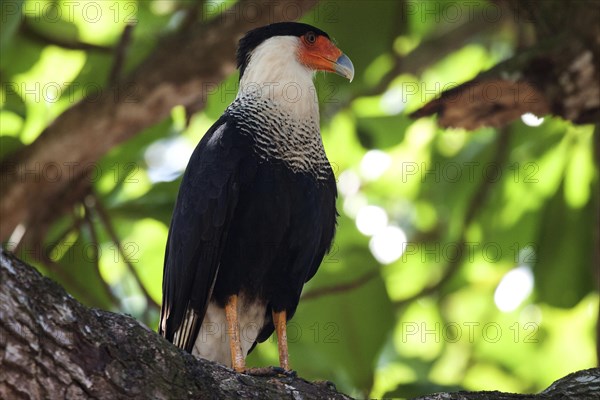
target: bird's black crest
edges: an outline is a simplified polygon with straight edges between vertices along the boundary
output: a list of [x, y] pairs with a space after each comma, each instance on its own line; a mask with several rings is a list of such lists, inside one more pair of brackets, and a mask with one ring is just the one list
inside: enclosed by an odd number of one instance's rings
[[328, 34], [321, 30], [313, 26], [304, 23], [286, 22], [276, 23], [257, 28], [248, 32], [239, 42], [237, 53], [237, 63], [241, 78], [248, 63], [251, 52], [264, 41], [272, 37], [279, 36], [296, 36], [300, 37], [310, 31], [314, 32], [317, 35], [321, 35], [329, 38]]

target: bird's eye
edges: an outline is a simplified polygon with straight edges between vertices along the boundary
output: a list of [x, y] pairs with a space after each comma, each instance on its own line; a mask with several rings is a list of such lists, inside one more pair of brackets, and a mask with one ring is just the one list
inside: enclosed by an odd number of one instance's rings
[[314, 44], [316, 41], [316, 36], [314, 32], [310, 31], [305, 34], [305, 38], [308, 43], [310, 44]]

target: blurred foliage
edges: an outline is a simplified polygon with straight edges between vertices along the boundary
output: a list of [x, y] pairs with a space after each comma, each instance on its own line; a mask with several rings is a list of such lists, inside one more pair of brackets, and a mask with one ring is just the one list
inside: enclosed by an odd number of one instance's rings
[[[304, 292], [324, 289], [301, 303], [289, 329], [292, 365], [304, 378], [333, 380], [341, 390], [359, 397], [408, 397], [444, 390], [493, 389], [520, 392], [537, 391], [569, 372], [595, 365], [594, 327], [598, 313], [598, 294], [594, 285], [592, 229], [594, 224], [593, 194], [598, 192], [598, 173], [593, 164], [593, 126], [578, 126], [547, 116], [538, 127], [518, 121], [501, 130], [485, 128], [474, 132], [438, 129], [434, 120], [410, 120], [407, 115], [448, 85], [460, 83], [513, 54], [520, 39], [514, 21], [509, 19], [493, 30], [462, 39], [466, 44], [440, 60], [432, 48], [419, 76], [410, 71], [387, 77], [394, 63], [410, 59], [412, 50], [427, 46], [432, 39], [453, 41], [455, 29], [473, 22], [471, 12], [492, 7], [486, 2], [454, 3], [458, 16], [441, 3], [410, 1], [404, 9], [395, 1], [324, 1], [302, 20], [326, 30], [355, 64], [357, 75], [351, 84], [336, 76], [319, 74], [316, 78], [321, 100], [323, 141], [338, 178], [340, 220], [334, 248]], [[222, 83], [207, 105], [186, 124], [185, 111], [177, 106], [171, 117], [112, 150], [93, 170], [95, 197], [58, 221], [37, 248], [18, 248], [18, 255], [33, 262], [85, 304], [131, 314], [155, 330], [161, 296], [162, 265], [170, 215], [187, 155], [236, 94], [237, 73]], [[175, 1], [69, 2], [41, 2], [25, 0], [2, 3], [0, 146], [2, 156], [32, 142], [46, 125], [81, 98], [105, 87], [114, 56], [99, 50], [69, 50], [51, 43], [55, 39], [105, 46], [114, 46], [128, 22], [137, 22], [125, 67], [128, 72], [152, 50], [158, 38], [176, 28], [193, 2]], [[277, 364], [276, 344], [273, 339], [258, 347], [248, 361], [253, 365]], [[203, 18], [213, 18], [231, 3], [206, 1]], [[51, 40], [33, 39], [24, 33], [23, 24]], [[374, 206], [383, 220], [365, 214], [366, 206]], [[338, 292], [326, 288], [354, 282], [349, 289]], [[404, 242], [389, 233], [389, 226], [406, 235]], [[370, 234], [362, 234], [357, 228], [362, 222]]]

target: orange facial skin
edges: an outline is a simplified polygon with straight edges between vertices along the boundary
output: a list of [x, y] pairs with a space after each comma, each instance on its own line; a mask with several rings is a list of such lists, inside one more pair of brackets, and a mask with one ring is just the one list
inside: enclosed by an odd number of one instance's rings
[[336, 72], [336, 62], [343, 54], [326, 36], [318, 36], [311, 32], [301, 36], [301, 45], [299, 49], [298, 58], [303, 64], [312, 69], [318, 71]]

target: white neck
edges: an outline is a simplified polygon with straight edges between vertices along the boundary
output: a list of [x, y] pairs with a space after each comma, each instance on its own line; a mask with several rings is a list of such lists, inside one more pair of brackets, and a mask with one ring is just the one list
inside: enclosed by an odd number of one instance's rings
[[303, 65], [298, 61], [297, 54], [299, 38], [291, 36], [278, 36], [267, 40], [256, 48], [252, 53], [248, 64], [242, 77], [237, 97], [250, 94], [271, 101], [277, 107], [290, 115], [299, 119], [312, 119], [318, 124], [319, 120], [318, 101], [313, 80], [313, 71]]

